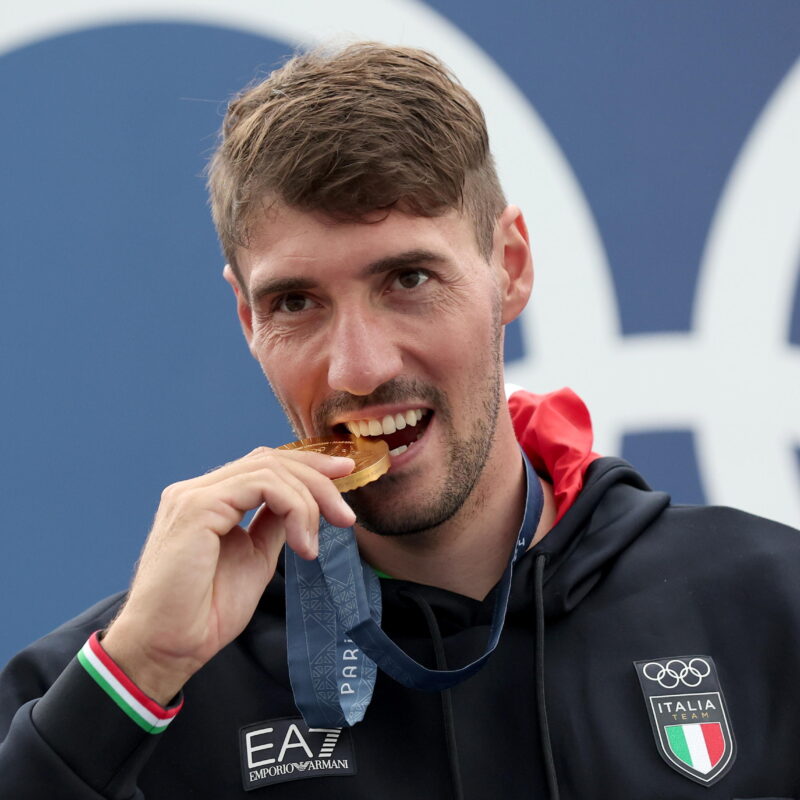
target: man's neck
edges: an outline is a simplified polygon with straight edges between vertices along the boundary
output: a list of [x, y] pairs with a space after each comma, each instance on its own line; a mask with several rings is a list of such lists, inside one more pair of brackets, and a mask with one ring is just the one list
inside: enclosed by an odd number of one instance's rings
[[[508, 416], [501, 414], [491, 455], [469, 497], [457, 514], [441, 526], [422, 533], [395, 537], [381, 536], [355, 526], [361, 554], [371, 565], [393, 577], [442, 588], [477, 599], [482, 600], [498, 581], [508, 562], [523, 519], [526, 497], [525, 467]], [[551, 529], [555, 516], [555, 507], [552, 486], [540, 480], [544, 494], [544, 507], [533, 541], [537, 542]]]

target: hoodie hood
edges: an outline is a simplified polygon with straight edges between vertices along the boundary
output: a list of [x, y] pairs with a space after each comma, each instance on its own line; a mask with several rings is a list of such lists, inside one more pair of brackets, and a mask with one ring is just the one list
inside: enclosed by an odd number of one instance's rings
[[539, 395], [508, 385], [507, 389], [513, 390], [507, 400], [515, 434], [520, 445], [538, 474], [553, 484], [556, 512], [556, 524], [579, 495], [588, 466], [601, 456], [592, 451], [593, 435], [590, 415], [584, 403], [572, 390], [566, 388], [544, 395]]
[[659, 516], [670, 501], [668, 494], [653, 491], [636, 471], [622, 459], [601, 457], [592, 451], [593, 438], [589, 410], [576, 394], [568, 388], [545, 395], [537, 395], [521, 390], [513, 391], [508, 402], [517, 439], [539, 475], [553, 484], [557, 512], [556, 523], [549, 533], [518, 562], [510, 608], [529, 605], [533, 586], [533, 565], [537, 555], [546, 554], [544, 606], [546, 618], [556, 618], [573, 610], [612, 567], [617, 557]]

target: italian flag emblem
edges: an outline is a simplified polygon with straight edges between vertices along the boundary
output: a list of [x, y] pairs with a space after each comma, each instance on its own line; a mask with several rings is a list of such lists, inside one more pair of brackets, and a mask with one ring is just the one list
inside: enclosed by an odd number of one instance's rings
[[713, 659], [707, 655], [687, 655], [665, 658], [655, 658], [634, 662], [654, 736], [658, 753], [668, 766], [684, 776], [704, 786], [709, 786], [724, 778], [733, 765], [736, 757], [736, 746], [728, 710]]
[[710, 773], [723, 757], [726, 748], [720, 722], [672, 725], [665, 726], [665, 730], [670, 749], [677, 758], [689, 767], [695, 769], [704, 775]]

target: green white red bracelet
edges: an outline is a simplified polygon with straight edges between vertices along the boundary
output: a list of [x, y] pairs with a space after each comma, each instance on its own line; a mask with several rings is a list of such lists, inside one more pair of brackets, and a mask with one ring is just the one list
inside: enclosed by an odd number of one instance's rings
[[147, 733], [158, 734], [164, 731], [183, 706], [183, 700], [174, 707], [164, 708], [142, 692], [104, 651], [96, 631], [87, 641], [78, 654], [77, 659], [87, 672], [125, 714]]

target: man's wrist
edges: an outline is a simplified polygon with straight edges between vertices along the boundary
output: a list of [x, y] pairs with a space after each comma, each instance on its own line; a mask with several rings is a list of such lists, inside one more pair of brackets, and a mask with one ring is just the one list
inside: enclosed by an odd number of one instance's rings
[[[166, 668], [150, 659], [145, 652], [112, 627], [108, 631], [95, 634], [89, 641], [82, 652], [90, 648], [87, 658], [93, 654], [120, 685], [139, 699], [145, 699], [155, 706], [156, 716], [159, 707], [164, 713], [174, 707], [174, 701], [180, 693], [187, 679], [184, 673]], [[108, 674], [100, 673], [100, 677], [108, 678]]]

